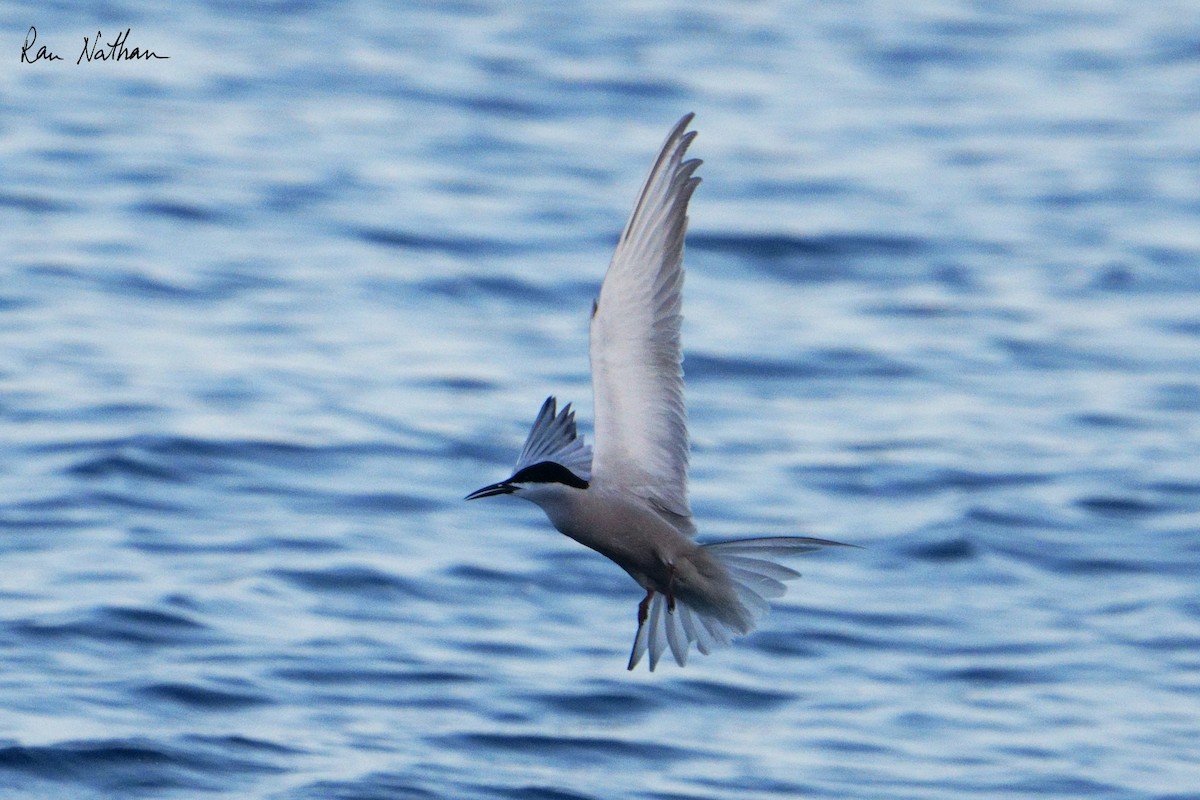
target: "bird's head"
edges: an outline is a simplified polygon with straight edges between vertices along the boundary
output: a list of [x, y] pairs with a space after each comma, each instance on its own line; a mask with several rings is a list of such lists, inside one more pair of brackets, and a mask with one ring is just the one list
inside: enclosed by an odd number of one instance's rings
[[511, 478], [481, 488], [467, 496], [467, 500], [510, 494], [541, 504], [565, 497], [569, 489], [587, 489], [591, 478], [591, 450], [577, 434], [573, 411], [569, 403], [558, 413], [555, 397], [548, 397], [544, 403], [531, 429]]
[[536, 502], [538, 497], [547, 493], [558, 491], [565, 487], [577, 489], [587, 489], [589, 483], [561, 464], [551, 461], [541, 461], [518, 470], [510, 478], [481, 488], [466, 496], [467, 500], [510, 494]]

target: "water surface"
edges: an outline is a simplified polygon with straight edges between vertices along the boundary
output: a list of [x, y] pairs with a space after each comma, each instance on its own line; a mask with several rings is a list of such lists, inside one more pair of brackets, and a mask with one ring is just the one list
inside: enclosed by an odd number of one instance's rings
[[[0, 72], [0, 435], [5, 456], [0, 474], [0, 786], [13, 798], [729, 798], [1195, 797], [1200, 791], [1200, 204], [1200, 23], [1190, 7], [931, 3], [906, 12], [882, 3], [607, 3], [590, 7], [472, 2], [350, 8], [326, 3], [10, 6], [0, 10], [11, 45], [30, 24], [69, 59], [26, 65], [11, 47]], [[804, 578], [750, 639], [681, 669], [625, 673], [639, 591], [618, 569], [554, 532], [534, 507], [514, 501], [463, 504], [464, 493], [505, 476], [541, 400], [552, 392], [591, 419], [586, 316], [636, 188], [666, 130], [685, 111], [696, 111], [703, 182], [693, 204], [684, 334], [693, 441], [692, 500], [703, 537], [814, 534], [865, 546], [804, 559]], [[171, 57], [154, 63], [72, 63], [83, 38], [98, 27]]]

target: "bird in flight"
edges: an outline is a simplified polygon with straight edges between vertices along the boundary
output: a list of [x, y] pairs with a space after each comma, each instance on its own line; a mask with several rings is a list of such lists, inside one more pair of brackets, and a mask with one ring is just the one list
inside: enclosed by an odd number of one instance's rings
[[543, 403], [510, 477], [469, 494], [467, 500], [510, 494], [540, 505], [558, 531], [616, 562], [647, 592], [637, 609], [637, 631], [627, 667], [632, 671], [647, 652], [652, 672], [667, 648], [682, 667], [693, 644], [703, 654], [751, 632], [771, 600], [784, 594], [785, 582], [800, 575], [774, 559], [841, 544], [811, 537], [754, 538], [699, 544], [687, 496], [688, 438], [681, 351], [682, 262], [689, 200], [700, 181], [694, 174], [702, 161], [684, 157], [696, 134], [688, 129], [694, 115], [688, 113], [674, 126], [652, 166], [620, 238], [591, 313], [590, 352], [594, 398], [594, 452], [578, 433], [570, 403], [559, 412], [553, 395]]

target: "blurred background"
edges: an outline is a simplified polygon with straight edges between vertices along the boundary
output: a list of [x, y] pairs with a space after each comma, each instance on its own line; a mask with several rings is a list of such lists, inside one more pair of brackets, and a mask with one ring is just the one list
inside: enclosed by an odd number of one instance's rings
[[[1197, 797], [1200, 783], [1200, 20], [1192, 3], [604, 2], [7, 3], [0, 6], [0, 781], [5, 798], [728, 798]], [[687, 667], [625, 672], [640, 590], [614, 566], [556, 533], [536, 508], [512, 499], [463, 504], [465, 493], [506, 476], [542, 399], [574, 401], [590, 437], [587, 313], [642, 177], [673, 122], [694, 110], [703, 183], [693, 201], [683, 328], [693, 443], [692, 498], [702, 538], [805, 533], [866, 547], [816, 555], [756, 635]], [[168, 60], [76, 63], [85, 35], [109, 42], [128, 27], [127, 44]], [[19, 62], [28, 28], [63, 61]]]

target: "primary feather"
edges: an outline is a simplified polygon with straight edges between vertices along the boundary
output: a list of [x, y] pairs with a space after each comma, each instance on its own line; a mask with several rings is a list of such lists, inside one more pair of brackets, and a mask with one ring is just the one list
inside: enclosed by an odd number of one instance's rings
[[695, 134], [686, 130], [693, 116], [688, 113], [671, 131], [643, 186], [617, 246], [594, 307], [590, 333], [590, 353], [595, 404], [594, 481], [636, 494], [684, 533], [694, 534], [687, 494], [688, 439], [680, 338], [683, 273], [682, 264], [688, 202], [700, 179], [692, 175], [701, 161], [683, 158]]

